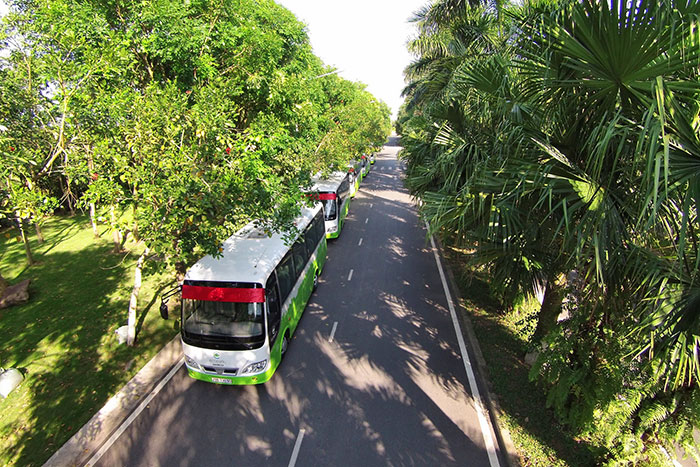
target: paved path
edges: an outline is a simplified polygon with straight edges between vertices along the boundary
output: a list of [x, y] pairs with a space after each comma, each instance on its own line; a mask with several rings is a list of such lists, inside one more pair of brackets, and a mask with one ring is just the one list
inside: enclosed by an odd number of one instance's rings
[[329, 242], [327, 265], [282, 364], [271, 381], [261, 386], [237, 387], [213, 385], [190, 379], [182, 366], [115, 441], [95, 463], [104, 466], [172, 466], [183, 465], [290, 466], [473, 466], [506, 465], [499, 453], [488, 455], [488, 439], [495, 439], [489, 423], [483, 416], [480, 422], [465, 365], [431, 243], [426, 241], [426, 232], [401, 181], [401, 164], [396, 160], [397, 146], [385, 146], [351, 206], [349, 216], [340, 238]]

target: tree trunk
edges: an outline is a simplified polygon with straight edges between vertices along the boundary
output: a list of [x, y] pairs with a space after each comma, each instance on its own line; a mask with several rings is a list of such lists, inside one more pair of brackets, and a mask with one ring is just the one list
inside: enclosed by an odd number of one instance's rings
[[137, 197], [137, 191], [134, 187], [133, 194], [134, 201], [132, 204], [132, 212], [133, 220], [131, 232], [133, 240], [137, 243], [140, 239], [138, 230], [137, 213], [138, 206]]
[[116, 226], [117, 222], [116, 221], [115, 209], [113, 205], [110, 208], [111, 224], [113, 232], [113, 237], [114, 251], [117, 252], [121, 251], [122, 235], [118, 228]]
[[95, 211], [96, 211], [94, 203], [90, 203], [89, 206], [89, 211], [90, 219], [95, 239], [99, 237], [98, 229], [96, 219]]
[[25, 227], [25, 220], [19, 216], [19, 213], [17, 213], [17, 222], [20, 233], [24, 246], [27, 259], [29, 265], [34, 265], [34, 260]]
[[130, 299], [128, 312], [127, 345], [132, 346], [134, 345], [136, 334], [136, 314], [138, 297], [142, 281], [142, 270], [146, 257], [149, 252], [149, 248], [147, 247], [138, 260], [136, 266], [134, 276], [134, 284]]
[[130, 231], [127, 231], [122, 234], [120, 231], [121, 242], [120, 245], [120, 249], [121, 251], [125, 251], [126, 247], [125, 246], [128, 238], [129, 232]]
[[[73, 217], [75, 216], [74, 196], [71, 190], [71, 179], [69, 175], [65, 175], [65, 180], [66, 186], [64, 194], [70, 212], [70, 216]], [[64, 153], [64, 166], [67, 167], [69, 162], [67, 153]]]
[[34, 222], [37, 238], [39, 244], [43, 244], [45, 240], [39, 223], [38, 221], [34, 220]]
[[[98, 238], [99, 236], [96, 219], [96, 210], [95, 203], [90, 202], [89, 207], [89, 212], [92, 228], [95, 238]], [[94, 163], [91, 151], [89, 146], [85, 144], [85, 151], [88, 156], [88, 168], [90, 173], [94, 181], [98, 175], [94, 169]]]
[[5, 289], [9, 286], [9, 282], [3, 277], [1, 271], [0, 273], [0, 296], [1, 296]]
[[538, 316], [537, 326], [532, 338], [532, 342], [539, 343], [555, 326], [562, 309], [563, 290], [563, 286], [560, 279], [549, 279], [547, 283], [542, 304]]

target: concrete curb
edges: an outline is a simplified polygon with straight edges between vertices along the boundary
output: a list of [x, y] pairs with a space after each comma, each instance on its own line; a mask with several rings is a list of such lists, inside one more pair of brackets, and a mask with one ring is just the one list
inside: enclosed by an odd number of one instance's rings
[[492, 391], [490, 381], [487, 377], [488, 369], [468, 314], [462, 306], [462, 296], [454, 277], [451, 266], [445, 257], [441, 242], [433, 235], [444, 268], [455, 303], [455, 307], [459, 310], [459, 315], [465, 336], [476, 362], [476, 370], [485, 386], [485, 400], [488, 405], [491, 422], [499, 444], [503, 450], [502, 454], [509, 467], [520, 467], [521, 463], [508, 429], [499, 422], [499, 418], [502, 418], [502, 411], [496, 395]]
[[83, 466], [129, 415], [138, 406], [140, 402], [164, 376], [179, 360], [182, 356], [179, 334], [167, 344], [116, 394], [70, 439], [43, 465], [46, 467]]

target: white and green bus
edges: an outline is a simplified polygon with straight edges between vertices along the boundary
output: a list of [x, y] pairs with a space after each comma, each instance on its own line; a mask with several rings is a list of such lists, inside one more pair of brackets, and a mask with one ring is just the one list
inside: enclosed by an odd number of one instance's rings
[[363, 154], [361, 157], [362, 169], [362, 179], [364, 179], [369, 173], [371, 169], [371, 165], [368, 156]]
[[[291, 246], [282, 234], [270, 234], [254, 223], [249, 224], [223, 243], [223, 255], [218, 258], [206, 255], [188, 270], [181, 288], [181, 337], [188, 374], [195, 379], [220, 384], [258, 384], [269, 380], [277, 368], [286, 349], [325, 264], [327, 248], [322, 207], [317, 203], [313, 208], [305, 207], [295, 222], [299, 232]], [[161, 316], [167, 317], [167, 294], [161, 308]]]
[[337, 238], [340, 234], [346, 217], [348, 213], [351, 199], [350, 192], [350, 177], [348, 172], [334, 172], [325, 179], [315, 179], [314, 184], [311, 190], [312, 195], [323, 203], [326, 234], [326, 238]]
[[358, 161], [354, 161], [347, 165], [348, 170], [350, 185], [350, 197], [354, 198], [359, 190], [361, 178], [361, 163]]

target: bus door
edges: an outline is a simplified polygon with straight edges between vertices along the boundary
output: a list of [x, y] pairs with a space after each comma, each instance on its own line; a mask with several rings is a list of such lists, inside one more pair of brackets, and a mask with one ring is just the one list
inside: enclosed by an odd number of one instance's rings
[[362, 167], [362, 178], [364, 179], [369, 172], [369, 165], [368, 160], [366, 155], [362, 155], [361, 157]]
[[344, 219], [344, 218], [347, 213], [344, 209], [344, 203], [343, 205], [344, 199], [339, 195], [341, 194], [336, 193], [336, 202], [338, 214], [337, 218], [338, 230], [338, 234], [342, 228]]
[[355, 180], [356, 190], [359, 190], [360, 184], [362, 180], [362, 165], [361, 160], [356, 160], [354, 163], [354, 168]]
[[329, 193], [325, 193], [319, 193], [319, 200], [322, 202], [324, 210], [324, 217], [326, 229], [326, 234], [327, 238], [333, 238], [337, 237], [339, 233], [338, 230], [339, 207], [336, 192]]
[[348, 180], [350, 184], [350, 188], [349, 195], [352, 198], [354, 198], [359, 188], [359, 184], [356, 179], [357, 175], [354, 167], [350, 167], [348, 170]]
[[268, 328], [268, 336], [270, 344], [270, 348], [272, 348], [277, 339], [279, 333], [281, 321], [281, 306], [279, 298], [279, 291], [278, 291], [276, 274], [273, 272], [267, 282], [265, 287], [266, 309]]

